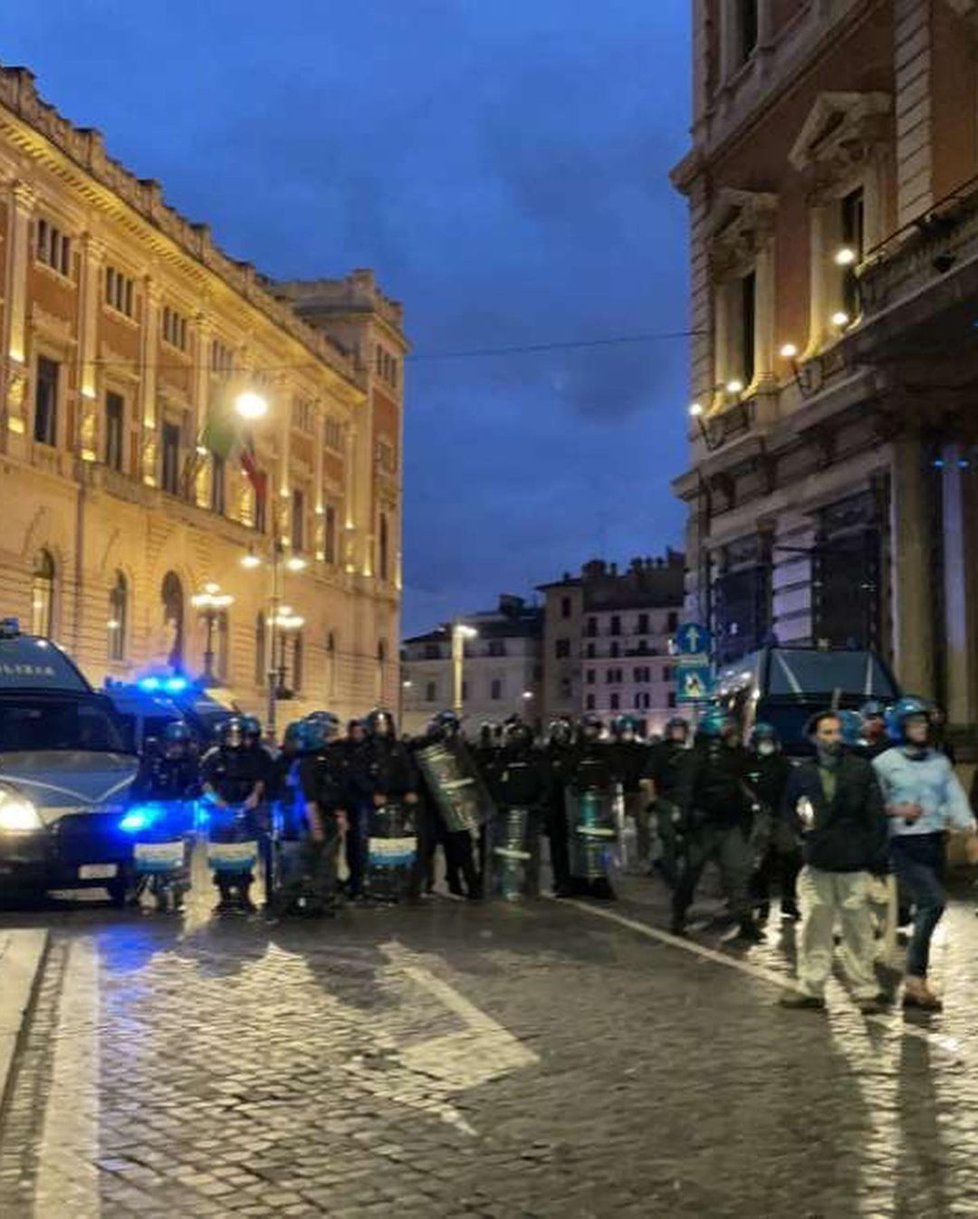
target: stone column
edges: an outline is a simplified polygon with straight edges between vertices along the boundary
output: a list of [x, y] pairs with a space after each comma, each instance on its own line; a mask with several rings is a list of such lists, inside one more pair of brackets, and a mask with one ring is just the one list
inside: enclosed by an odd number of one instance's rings
[[944, 583], [946, 659], [946, 710], [949, 722], [957, 726], [973, 728], [978, 714], [975, 645], [976, 641], [975, 588], [974, 569], [975, 513], [974, 472], [961, 462], [965, 460], [960, 446], [950, 445], [943, 451], [944, 465], [942, 480], [944, 535]]
[[754, 381], [760, 391], [771, 391], [776, 388], [775, 361], [776, 327], [776, 288], [773, 233], [765, 236], [757, 251], [755, 262], [755, 286]]
[[30, 260], [30, 226], [37, 195], [26, 183], [14, 182], [8, 200], [7, 260], [5, 293], [6, 305], [4, 313], [4, 362], [7, 375], [6, 380], [4, 410], [5, 418], [4, 441], [8, 443], [8, 433], [15, 437], [25, 437], [28, 431], [26, 401], [27, 375], [27, 289]]
[[144, 288], [144, 309], [142, 339], [142, 360], [139, 411], [142, 435], [142, 476], [144, 483], [154, 487], [158, 483], [157, 462], [160, 439], [157, 394], [157, 365], [159, 358], [159, 338], [161, 290], [148, 276]]
[[98, 322], [101, 300], [101, 269], [105, 255], [105, 248], [102, 242], [87, 232], [82, 241], [81, 278], [79, 297], [80, 314], [78, 327], [79, 343], [80, 391], [78, 425], [78, 447], [82, 460], [92, 462], [97, 461], [99, 449], [99, 423], [100, 413], [98, 407], [97, 348]]
[[209, 476], [210, 456], [198, 451], [208, 422], [210, 379], [209, 344], [213, 333], [210, 322], [199, 312], [194, 319], [195, 335], [196, 363], [193, 378], [193, 390], [190, 417], [191, 442], [193, 449], [190, 468], [194, 473], [187, 490], [189, 500], [204, 508], [209, 505]]
[[931, 537], [922, 446], [918, 435], [900, 436], [893, 444], [891, 519], [892, 553], [891, 581], [894, 628], [895, 673], [904, 689], [925, 696], [932, 695], [934, 683], [933, 662], [933, 609], [930, 585], [931, 575], [930, 548], [939, 541]]
[[314, 445], [314, 511], [315, 515], [314, 536], [314, 553], [317, 560], [322, 562], [325, 558], [325, 505], [323, 489], [324, 471], [323, 417], [318, 400], [313, 403], [315, 444]]

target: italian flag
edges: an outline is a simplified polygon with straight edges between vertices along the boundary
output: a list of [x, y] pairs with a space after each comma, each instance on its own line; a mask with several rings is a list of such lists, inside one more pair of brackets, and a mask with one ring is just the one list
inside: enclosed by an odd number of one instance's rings
[[234, 413], [231, 390], [221, 394], [213, 397], [209, 404], [207, 421], [202, 434], [201, 444], [212, 453], [228, 462], [236, 459], [254, 488], [257, 502], [264, 502], [267, 496], [268, 479], [266, 473], [258, 467], [253, 433]]

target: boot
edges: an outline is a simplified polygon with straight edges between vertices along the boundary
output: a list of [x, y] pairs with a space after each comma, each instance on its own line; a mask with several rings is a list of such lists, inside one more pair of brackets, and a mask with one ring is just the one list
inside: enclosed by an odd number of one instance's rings
[[753, 943], [757, 943], [764, 940], [764, 933], [750, 917], [740, 920], [735, 939]]
[[929, 987], [926, 979], [908, 974], [905, 979], [905, 985], [903, 999], [903, 1006], [936, 1012], [942, 1011], [943, 1007], [942, 1001]]

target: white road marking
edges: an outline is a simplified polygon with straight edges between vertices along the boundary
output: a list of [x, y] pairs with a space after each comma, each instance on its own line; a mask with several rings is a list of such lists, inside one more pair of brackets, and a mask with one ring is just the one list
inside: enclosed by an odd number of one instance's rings
[[92, 938], [79, 938], [70, 945], [62, 986], [50, 1092], [46, 1107], [38, 1165], [35, 1208], [36, 1219], [61, 1219], [68, 1214], [74, 1219], [98, 1219], [100, 1211], [98, 1155], [99, 1139], [99, 976], [97, 944]]
[[[548, 896], [548, 900], [559, 901], [561, 906], [569, 906], [595, 917], [617, 924], [646, 937], [706, 960], [737, 970], [747, 975], [776, 986], [780, 989], [802, 992], [800, 984], [794, 979], [785, 977], [770, 969], [719, 951], [601, 907], [574, 900], [552, 898]], [[868, 1022], [878, 1025], [891, 1034], [919, 1039], [939, 1049], [957, 1061], [961, 1060], [961, 1046], [956, 1038], [933, 1033], [905, 1022], [895, 1026], [893, 1017], [884, 1015], [862, 1017]]]

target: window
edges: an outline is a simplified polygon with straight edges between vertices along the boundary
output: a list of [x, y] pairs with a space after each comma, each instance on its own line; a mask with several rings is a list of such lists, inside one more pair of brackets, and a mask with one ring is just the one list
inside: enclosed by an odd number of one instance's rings
[[107, 625], [108, 631], [108, 660], [118, 662], [124, 660], [127, 629], [128, 607], [128, 588], [125, 576], [120, 570], [115, 573], [115, 580], [109, 594], [108, 604], [109, 614]]
[[304, 398], [293, 398], [292, 419], [293, 427], [309, 435], [313, 434], [315, 430], [315, 409], [312, 402]]
[[571, 599], [565, 596], [561, 598], [561, 617], [566, 619], [571, 617]]
[[343, 431], [342, 424], [337, 420], [333, 418], [325, 418], [323, 424], [323, 442], [325, 447], [334, 451], [342, 452], [343, 447]]
[[38, 221], [37, 230], [36, 256], [38, 261], [65, 276], [69, 276], [71, 269], [71, 255], [70, 240], [59, 228], [42, 218]]
[[441, 654], [440, 645], [437, 643], [427, 643], [424, 647], [424, 655], [425, 659], [439, 659]]
[[325, 643], [326, 677], [325, 690], [327, 698], [332, 698], [335, 694], [336, 664], [335, 666], [336, 644], [334, 632], [328, 630]]
[[503, 686], [501, 679], [493, 679], [491, 683], [491, 699], [495, 701], [501, 700], [503, 696], [502, 692]]
[[428, 703], [435, 703], [437, 700], [437, 683], [433, 681], [426, 682], [425, 698]]
[[617, 658], [620, 653], [620, 645], [616, 642], [612, 642], [610, 646], [609, 655], [613, 658]]
[[175, 572], [169, 570], [164, 577], [161, 588], [161, 598], [163, 614], [163, 627], [171, 643], [164, 661], [176, 671], [182, 670], [183, 661], [184, 631], [184, 595], [181, 581]]
[[386, 440], [379, 440], [376, 446], [375, 457], [378, 468], [383, 472], [392, 476], [397, 474], [397, 461], [394, 446]]
[[326, 505], [324, 515], [324, 558], [327, 564], [336, 565], [336, 508], [332, 505]]
[[676, 695], [674, 691], [670, 691], [667, 696], [667, 707], [671, 709], [676, 708]]
[[746, 63], [752, 56], [757, 46], [759, 33], [758, 22], [758, 14], [759, 0], [737, 0], [737, 49], [740, 64]]
[[167, 306], [162, 311], [162, 338], [171, 346], [181, 351], [185, 351], [187, 347], [187, 330], [188, 326], [186, 317]]
[[267, 631], [265, 613], [259, 612], [255, 620], [254, 651], [255, 657], [254, 684], [259, 687], [264, 686], [267, 674], [267, 660], [266, 656], [267, 642]]
[[389, 534], [388, 519], [386, 513], [381, 513], [379, 521], [378, 546], [378, 573], [379, 579], [386, 582], [389, 578]]
[[858, 280], [856, 274], [856, 268], [862, 261], [865, 253], [864, 222], [864, 197], [862, 188], [857, 188], [845, 196], [841, 201], [841, 228], [842, 246], [853, 251], [854, 260], [842, 268], [842, 307], [850, 319], [856, 318], [861, 311]]
[[586, 629], [586, 633], [588, 637], [596, 637], [598, 633], [598, 625], [596, 617], [590, 617], [587, 622]]
[[180, 426], [173, 423], [164, 423], [162, 429], [162, 463], [161, 484], [163, 491], [176, 496], [179, 492], [180, 470]]
[[506, 657], [506, 644], [505, 640], [494, 640], [488, 641], [488, 655], [491, 657]]
[[619, 615], [615, 615], [611, 616], [610, 631], [611, 636], [619, 636], [621, 633], [621, 620]]
[[106, 395], [105, 465], [114, 470], [121, 471], [123, 463], [124, 437], [124, 399], [120, 394], [110, 391]]
[[126, 316], [132, 318], [134, 311], [134, 281], [110, 265], [106, 270], [105, 281], [105, 298], [106, 304]]
[[234, 354], [231, 348], [227, 346], [217, 339], [213, 339], [210, 348], [210, 368], [212, 373], [223, 378], [230, 376], [233, 370], [234, 362]]
[[469, 684], [467, 680], [463, 680], [461, 687], [461, 698], [463, 702], [467, 700], [469, 695]]
[[39, 356], [37, 360], [34, 427], [34, 438], [36, 442], [52, 446], [57, 443], [57, 424], [59, 377], [60, 365], [54, 360]]
[[595, 684], [596, 674], [593, 669], [588, 669], [586, 672], [586, 684], [591, 685]]
[[606, 672], [606, 684], [612, 684], [615, 679], [615, 669], [607, 669]]
[[649, 630], [649, 615], [647, 612], [643, 612], [638, 615], [637, 628], [637, 634], [642, 635], [648, 634]]
[[211, 510], [222, 515], [225, 509], [226, 467], [225, 457], [213, 453], [212, 458], [211, 503]]
[[569, 658], [571, 653], [570, 644], [570, 640], [566, 638], [562, 638], [555, 641], [555, 659]]
[[740, 279], [739, 338], [739, 375], [745, 387], [753, 383], [755, 372], [756, 289], [756, 273], [751, 271]]
[[667, 682], [672, 680], [673, 671], [671, 666], [664, 666], [662, 670], [662, 681]]
[[293, 552], [298, 553], [305, 549], [305, 505], [304, 492], [300, 489], [294, 489], [292, 493], [291, 545]]
[[264, 472], [258, 471], [256, 476], [260, 480], [261, 492], [258, 486], [255, 487], [254, 504], [254, 527], [257, 532], [265, 534], [267, 524], [267, 494], [268, 480]]
[[679, 622], [678, 617], [678, 612], [674, 611], [669, 611], [667, 619], [667, 631], [672, 632], [678, 629]]
[[295, 633], [292, 644], [292, 674], [291, 689], [295, 692], [301, 692], [304, 682], [304, 644], [302, 632]]
[[616, 711], [620, 709], [620, 698], [619, 694], [615, 692], [610, 695], [610, 699], [609, 706], [611, 710]]
[[593, 711], [595, 708], [595, 696], [592, 694], [588, 694], [586, 697], [585, 706], [587, 711]]
[[53, 634], [54, 616], [54, 604], [56, 569], [52, 555], [46, 550], [41, 550], [36, 557], [32, 577], [31, 626], [31, 634], [49, 638]]
[[636, 684], [650, 681], [651, 676], [651, 672], [649, 668], [645, 666], [641, 666], [633, 669], [633, 680]]

